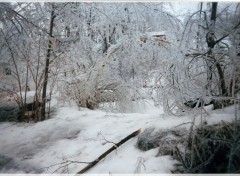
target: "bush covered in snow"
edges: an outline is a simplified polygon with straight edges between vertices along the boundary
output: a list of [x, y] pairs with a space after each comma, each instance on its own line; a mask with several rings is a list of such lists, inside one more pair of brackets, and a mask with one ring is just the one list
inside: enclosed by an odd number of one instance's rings
[[138, 148], [144, 151], [159, 147], [159, 151], [157, 155], [173, 155], [174, 150], [175, 152], [175, 148], [179, 143], [183, 143], [182, 137], [184, 133], [185, 135], [185, 131], [184, 129], [166, 130], [158, 130], [154, 128], [148, 128], [138, 137], [137, 146]]
[[63, 89], [61, 89], [61, 96], [63, 96], [65, 100], [74, 100], [78, 107], [86, 107], [90, 109], [97, 109], [100, 105], [103, 106], [107, 104], [111, 104], [113, 109], [114, 108], [121, 112], [127, 112], [131, 111], [132, 105], [132, 95], [136, 94], [133, 88], [125, 82], [119, 77], [113, 73], [108, 63], [108, 59], [109, 59], [113, 51], [111, 51], [109, 55], [104, 59], [102, 61], [98, 61], [93, 67], [89, 68], [87, 72], [81, 76], [72, 77], [70, 81], [65, 81], [64, 84]]
[[118, 107], [119, 111], [123, 112], [128, 111], [130, 111], [129, 106], [131, 102], [131, 97], [129, 89], [128, 91], [128, 86], [124, 85], [124, 83], [115, 81], [116, 80], [104, 80], [100, 81], [96, 80], [92, 82], [85, 79], [83, 80], [78, 80], [75, 82], [70, 84], [66, 83], [65, 87], [65, 91], [63, 95], [69, 99], [73, 99], [78, 106], [79, 107], [86, 107], [90, 109], [95, 109], [99, 107], [101, 103], [112, 103], [114, 102]]

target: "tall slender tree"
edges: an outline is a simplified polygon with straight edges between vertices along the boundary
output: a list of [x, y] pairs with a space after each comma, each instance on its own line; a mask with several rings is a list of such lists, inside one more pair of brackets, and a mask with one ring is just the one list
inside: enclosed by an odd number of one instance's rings
[[44, 74], [43, 84], [42, 97], [42, 103], [41, 116], [41, 120], [45, 120], [46, 101], [46, 97], [48, 81], [49, 69], [50, 59], [52, 51], [53, 32], [54, 24], [54, 19], [56, 18], [55, 11], [55, 5], [56, 4], [52, 3], [52, 7], [50, 19], [49, 34], [49, 38], [47, 51], [46, 56]]

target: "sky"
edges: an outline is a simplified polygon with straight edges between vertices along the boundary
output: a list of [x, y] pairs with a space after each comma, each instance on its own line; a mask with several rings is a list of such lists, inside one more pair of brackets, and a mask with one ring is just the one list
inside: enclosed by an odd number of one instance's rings
[[[184, 2], [172, 2], [173, 9], [175, 12], [173, 13], [179, 15], [179, 18], [182, 19], [184, 14], [188, 13], [189, 12], [193, 12], [197, 11], [197, 9], [199, 2], [194, 2], [192, 1], [186, 2], [182, 1]], [[169, 10], [173, 11], [170, 9], [169, 9]]]
[[190, 12], [198, 10], [197, 9], [197, 5], [198, 7], [199, 2], [195, 2], [191, 1], [193, 2], [172, 2], [173, 5], [175, 10], [179, 13], [185, 13], [189, 11], [190, 11]]

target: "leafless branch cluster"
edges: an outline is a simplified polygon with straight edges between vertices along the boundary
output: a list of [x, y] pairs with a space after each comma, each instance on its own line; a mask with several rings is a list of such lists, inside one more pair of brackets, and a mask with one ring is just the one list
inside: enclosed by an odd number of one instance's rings
[[222, 124], [205, 126], [206, 125], [195, 128], [191, 128], [187, 141], [185, 145], [185, 150], [180, 149], [176, 146], [176, 154], [177, 158], [181, 161], [182, 165], [184, 168], [182, 172], [191, 173], [237, 173], [239, 172], [240, 150], [239, 146], [240, 142], [239, 137], [239, 121], [233, 123], [222, 122]]
[[69, 174], [69, 171], [68, 166], [72, 164], [89, 164], [92, 162], [83, 162], [77, 161], [67, 160], [66, 157], [62, 157], [63, 162], [62, 162], [48, 166], [49, 167], [44, 167], [43, 170], [44, 168], [46, 173], [47, 173], [49, 169], [57, 167], [57, 169], [55, 169], [52, 173], [52, 174], [57, 173], [65, 174], [65, 173]]

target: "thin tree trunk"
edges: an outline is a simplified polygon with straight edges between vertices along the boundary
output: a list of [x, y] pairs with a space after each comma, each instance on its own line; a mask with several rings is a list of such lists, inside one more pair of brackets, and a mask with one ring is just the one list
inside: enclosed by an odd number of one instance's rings
[[[36, 69], [35, 82], [35, 92], [34, 101], [36, 102], [40, 102], [39, 100], [40, 98], [38, 94], [39, 91], [40, 93], [39, 88], [40, 79], [38, 80], [39, 73], [40, 59], [40, 50], [41, 44], [40, 46], [41, 41], [41, 37], [40, 37], [38, 49], [37, 65]], [[40, 120], [39, 117], [39, 108], [41, 107], [38, 107], [34, 113], [34, 115], [36, 118], [35, 117], [35, 122], [39, 121]]]
[[[28, 77], [29, 67], [27, 66], [26, 80], [25, 87], [24, 103], [23, 112], [23, 117], [25, 117], [26, 106], [27, 100], [27, 93], [28, 81]], [[29, 119], [25, 119], [23, 120], [27, 120], [28, 123], [29, 121]]]
[[[219, 77], [219, 78], [221, 89], [220, 94], [221, 92], [221, 95], [227, 96], [227, 91], [225, 83], [224, 74], [224, 73], [219, 62], [217, 63], [216, 64], [217, 69]], [[212, 29], [209, 30], [212, 30], [213, 33], [215, 33], [215, 25], [217, 10], [217, 2], [213, 2], [212, 5], [211, 20], [213, 24]], [[214, 43], [213, 48], [216, 44], [216, 41], [214, 41]]]
[[54, 20], [56, 16], [54, 14], [54, 4], [52, 4], [52, 8], [50, 25], [50, 30], [49, 35], [50, 33], [50, 38], [48, 44], [46, 59], [44, 75], [43, 87], [42, 98], [42, 103], [41, 116], [41, 120], [45, 120], [45, 116], [46, 102], [46, 95], [48, 79], [49, 66], [51, 53], [52, 49], [52, 41], [51, 41], [53, 36], [52, 36], [54, 24]]
[[224, 73], [221, 67], [220, 63], [217, 63], [216, 65], [218, 72], [219, 78], [221, 89], [221, 93], [223, 96], [227, 96], [227, 91], [224, 78]]
[[[211, 23], [208, 36], [208, 40], [207, 40], [209, 48], [208, 55], [214, 59], [212, 49], [213, 47], [214, 49], [215, 43], [214, 37], [215, 33], [215, 24], [216, 20], [217, 6], [217, 2], [213, 2], [212, 4], [211, 15]], [[209, 68], [210, 74], [210, 81], [212, 81], [212, 66], [211, 64]], [[220, 71], [222, 74], [222, 71], [220, 67]], [[218, 70], [219, 72], [219, 67]]]
[[212, 5], [211, 18], [211, 20], [215, 22], [216, 20], [217, 6], [217, 2], [213, 2]]
[[[211, 24], [209, 30], [209, 31], [206, 37], [207, 39], [207, 43], [209, 48], [208, 53], [209, 57], [215, 62], [218, 74], [219, 80], [220, 88], [219, 92], [220, 96], [228, 96], [228, 94], [225, 82], [224, 73], [219, 61], [216, 61], [213, 54], [213, 50], [215, 46], [218, 42], [224, 38], [224, 37], [218, 40], [215, 39], [215, 25], [217, 13], [217, 2], [213, 2], [212, 4], [211, 15]], [[214, 109], [218, 109], [222, 107], [223, 106], [225, 106], [231, 102], [229, 101], [215, 101], [214, 104]], [[208, 69], [211, 71], [213, 65], [211, 64]], [[210, 83], [211, 81], [212, 77], [211, 79], [210, 77]], [[212, 91], [211, 89], [210, 91]]]
[[[212, 57], [215, 61], [212, 50], [215, 46], [217, 42], [216, 42], [214, 37], [215, 33], [215, 26], [217, 11], [217, 2], [213, 2], [212, 4], [211, 17], [211, 25], [209, 31], [209, 33], [207, 35], [207, 42], [209, 49], [208, 53], [209, 57]], [[218, 73], [219, 79], [221, 90], [219, 92], [221, 95], [226, 96], [227, 96], [227, 91], [225, 83], [224, 74], [223, 70], [219, 62], [215, 64], [216, 65]], [[210, 74], [212, 74], [212, 64], [211, 66], [210, 64], [209, 69]], [[210, 75], [209, 81], [211, 82], [212, 79]], [[211, 88], [210, 86], [210, 90], [211, 92]]]
[[[208, 33], [207, 34], [206, 39], [208, 47], [208, 57], [212, 59], [213, 59], [213, 54], [212, 49], [213, 49], [215, 45], [215, 41], [214, 37], [215, 33], [215, 25], [217, 9], [217, 2], [213, 2], [212, 4], [211, 15], [211, 22]], [[212, 78], [213, 66], [212, 62], [207, 61], [208, 63], [208, 85], [209, 93], [212, 94]]]

